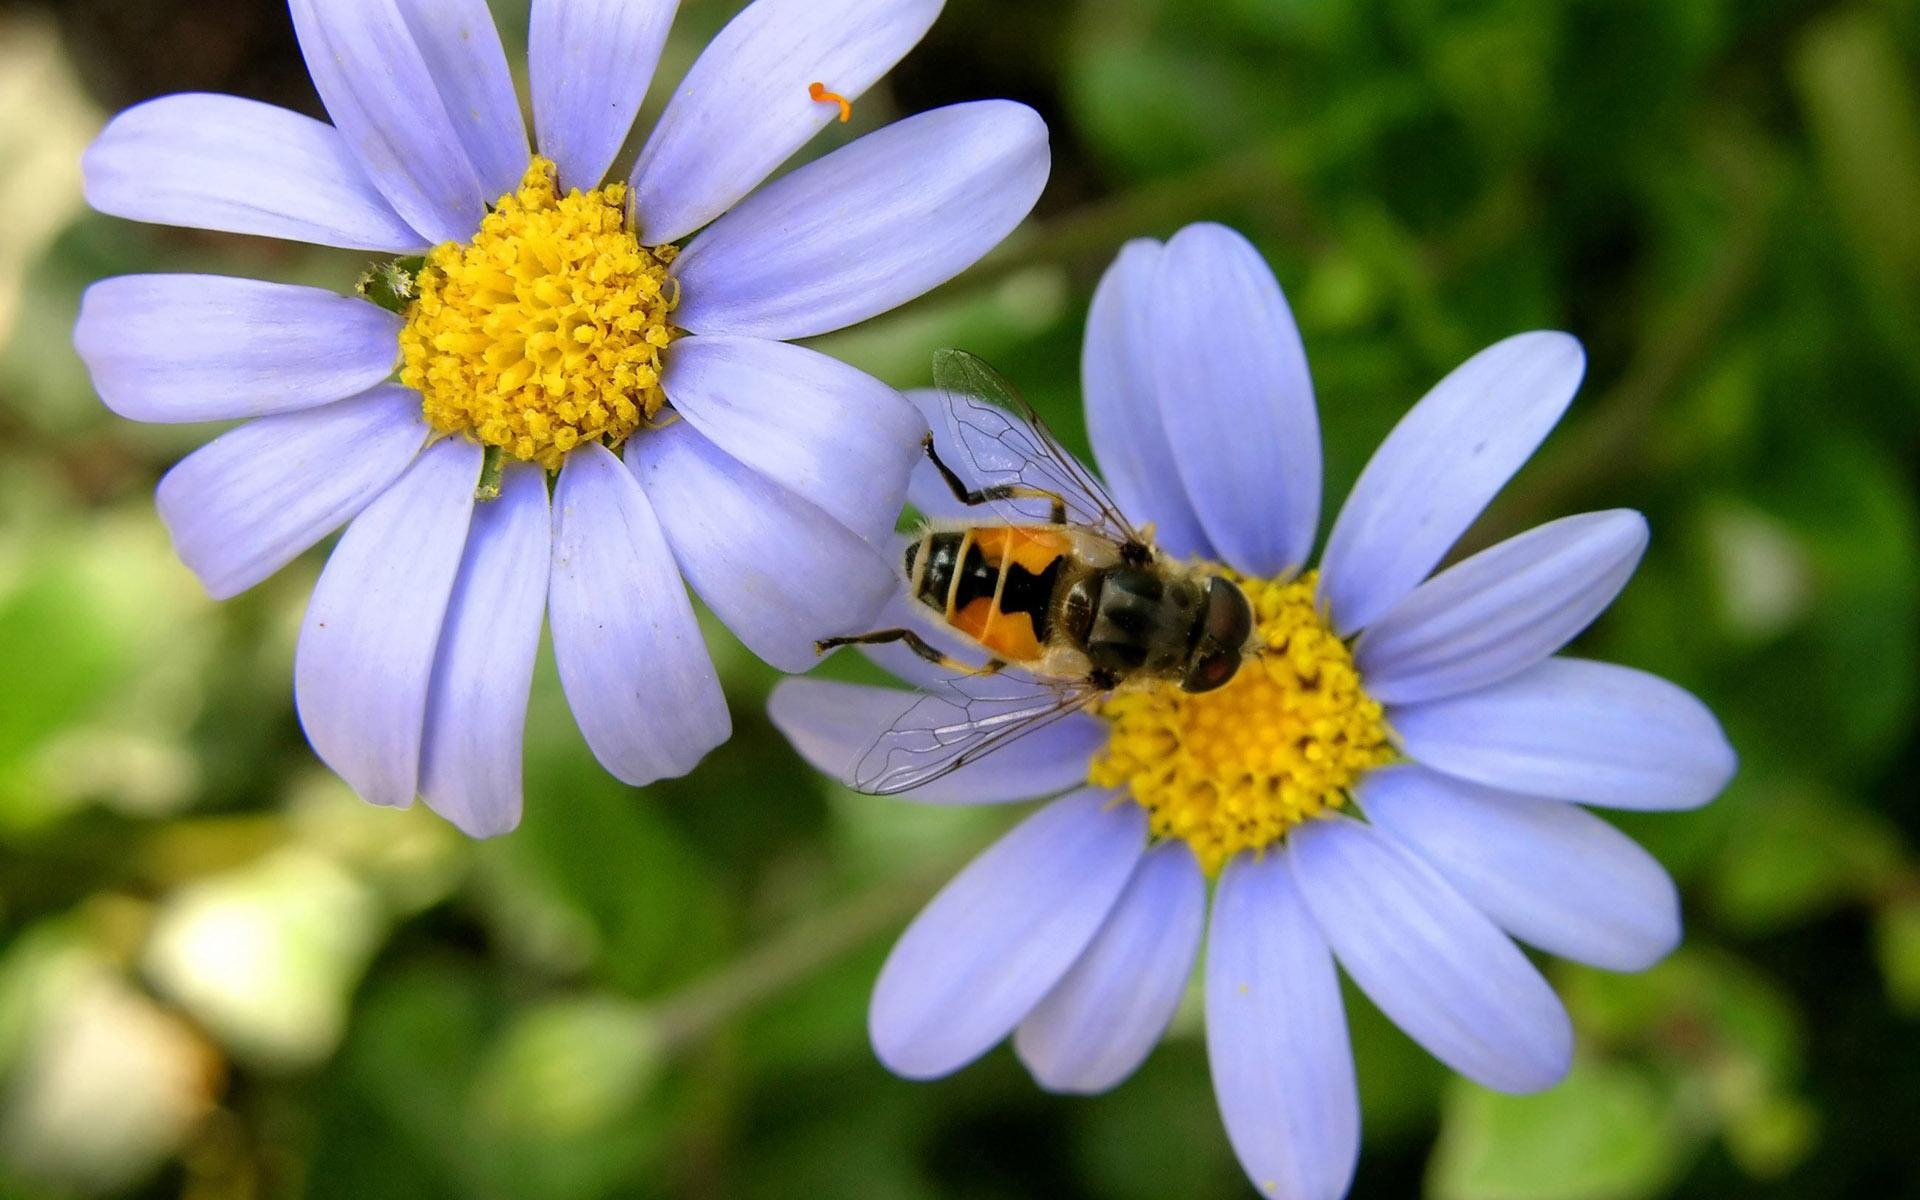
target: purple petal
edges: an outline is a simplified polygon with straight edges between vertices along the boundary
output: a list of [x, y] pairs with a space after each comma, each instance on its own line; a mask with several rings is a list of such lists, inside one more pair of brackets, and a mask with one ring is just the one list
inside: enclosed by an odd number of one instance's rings
[[1153, 285], [1165, 248], [1149, 238], [1128, 242], [1098, 284], [1088, 316], [1081, 362], [1088, 434], [1109, 489], [1132, 521], [1155, 523], [1157, 544], [1176, 557], [1216, 557], [1183, 486], [1161, 413], [1151, 349], [1162, 335], [1156, 327], [1165, 311]]
[[718, 217], [756, 187], [838, 113], [837, 105], [812, 100], [808, 86], [815, 81], [852, 101], [860, 97], [920, 40], [942, 8], [942, 0], [755, 0], [714, 37], [677, 88], [640, 155], [632, 175], [633, 199], [648, 245], [676, 241]]
[[866, 631], [882, 605], [900, 584], [894, 567], [860, 536], [825, 513], [721, 452], [687, 421], [662, 429], [644, 432], [628, 443], [627, 462], [646, 492], [683, 573], [714, 613], [757, 655], [779, 669], [800, 673], [817, 663], [816, 640]]
[[528, 169], [531, 155], [524, 120], [504, 47], [486, 0], [394, 0], [437, 89], [446, 112], [489, 202], [515, 189]]
[[1509, 1093], [1543, 1090], [1563, 1077], [1571, 1063], [1572, 1029], [1563, 1005], [1524, 954], [1427, 864], [1371, 828], [1347, 817], [1311, 823], [1292, 832], [1287, 853], [1297, 883], [1318, 925], [1349, 975], [1386, 1015], [1442, 1062], [1484, 1086]]
[[1358, 793], [1368, 819], [1428, 861], [1469, 901], [1515, 937], [1563, 957], [1615, 970], [1643, 970], [1677, 947], [1681, 934], [1679, 898], [1673, 883], [1656, 860], [1624, 834], [1578, 806], [1502, 792], [1403, 764], [1374, 772], [1363, 781]]
[[215, 599], [229, 598], [264, 580], [364, 508], [406, 470], [429, 436], [416, 392], [384, 384], [364, 395], [306, 411], [262, 418], [229, 431], [181, 461], [162, 478], [157, 491], [157, 508], [179, 555]]
[[869, 1031], [878, 1057], [892, 1072], [914, 1080], [939, 1077], [965, 1066], [1002, 1040], [1060, 979], [1100, 929], [1146, 848], [1145, 812], [1133, 804], [1114, 805], [1110, 792], [1087, 790], [1059, 799], [1033, 815], [972, 862], [929, 903], [893, 948], [876, 984], [869, 1011]]
[[1188, 847], [1168, 842], [1147, 853], [1094, 939], [1067, 973], [1020, 1024], [1015, 1035], [1016, 1052], [1043, 1087], [1058, 1092], [1093, 1094], [1109, 1090], [1134, 1072], [1162, 1037], [1186, 990], [1205, 922], [1207, 883]]
[[554, 553], [549, 600], [555, 659], [573, 714], [595, 756], [611, 773], [636, 787], [686, 773], [730, 735], [731, 725], [723, 694], [680, 575], [648, 498], [620, 460], [599, 444], [574, 449], [563, 468], [554, 495]]
[[316, 753], [364, 799], [377, 804], [405, 808], [416, 797], [425, 711], [436, 646], [467, 533], [481, 458], [478, 444], [447, 438], [424, 450], [411, 468], [351, 523], [325, 567], [309, 602], [295, 657], [295, 698], [300, 720]]
[[1450, 696], [1494, 683], [1533, 665], [1560, 649], [1605, 610], [1633, 574], [1649, 538], [1645, 518], [1627, 509], [1567, 517], [1523, 533], [1471, 557], [1422, 584], [1368, 628], [1356, 644], [1355, 655], [1370, 695], [1386, 704], [1402, 704]]
[[1451, 698], [1392, 709], [1388, 718], [1410, 757], [1443, 773], [1505, 790], [1575, 802], [1628, 809], [1687, 809], [1706, 804], [1726, 786], [1736, 769], [1736, 757], [1713, 714], [1690, 693], [1656, 676], [1619, 665], [1554, 657], [1490, 687]]
[[548, 590], [552, 526], [545, 473], [531, 464], [513, 463], [503, 472], [499, 497], [476, 506], [464, 554], [450, 600], [431, 681], [421, 761], [421, 795], [432, 809], [473, 838], [507, 833], [518, 825], [522, 806], [522, 743], [530, 687]]
[[533, 0], [528, 40], [528, 69], [540, 152], [558, 165], [560, 188], [590, 190], [600, 184], [624, 143], [647, 92], [678, 5], [678, 0]]
[[920, 440], [927, 430], [918, 412], [894, 390], [858, 370], [812, 350], [762, 339], [718, 336], [682, 338], [666, 352], [663, 385], [677, 412], [724, 452], [822, 509], [862, 537], [881, 540], [895, 530], [911, 468], [922, 459]]
[[684, 293], [675, 321], [695, 333], [734, 333], [787, 341], [827, 333], [893, 309], [953, 277], [1003, 240], [1033, 208], [1048, 175], [1047, 127], [1029, 107], [1004, 100], [952, 105], [895, 122], [777, 180], [741, 203], [699, 236], [674, 265]]
[[169, 423], [241, 418], [313, 407], [363, 393], [391, 375], [398, 357], [400, 318], [372, 304], [316, 288], [204, 275], [138, 275], [109, 278], [91, 286], [83, 297], [73, 341], [103, 401], [117, 414], [138, 421]]
[[399, 0], [289, 0], [295, 31], [312, 80], [336, 126], [372, 182], [402, 218], [433, 242], [465, 240], [477, 230], [488, 203], [503, 193], [487, 189], [448, 110], [427, 55], [415, 36]]
[[1282, 854], [1237, 856], [1220, 878], [1209, 939], [1205, 977], [1207, 1046], [1216, 1096], [1229, 1139], [1250, 1181], [1262, 1195], [1283, 1200], [1337, 1200], [1345, 1195], [1358, 1161], [1360, 1116], [1352, 1055], [1333, 958], [1290, 876]]
[[429, 243], [399, 217], [367, 177], [337, 131], [318, 120], [267, 104], [223, 95], [183, 94], [162, 97], [127, 109], [113, 119], [86, 152], [83, 162], [87, 201], [98, 211], [138, 221], [279, 238], [328, 246], [399, 253], [423, 251]]
[[1434, 387], [1396, 426], [1364, 469], [1334, 524], [1321, 563], [1320, 593], [1343, 636], [1366, 627], [1413, 591], [1557, 423], [1579, 385], [1586, 361], [1578, 341], [1563, 333], [1535, 332], [1513, 336], [1473, 356]]
[[[1031, 733], [932, 782], [899, 794], [901, 798], [919, 803], [967, 805], [1027, 800], [1055, 794], [1084, 783], [1091, 758], [1105, 743], [1106, 727], [1097, 717], [1076, 714]], [[782, 681], [769, 701], [769, 717], [810, 765], [842, 782], [850, 778], [856, 763], [903, 714], [924, 700], [918, 692], [807, 679]]]
[[1196, 224], [1183, 229], [1164, 247], [1152, 287], [1158, 317], [1153, 342], [1153, 378], [1167, 439], [1194, 510], [1209, 542], [1231, 566], [1269, 578], [1291, 574], [1307, 561], [1317, 528], [1321, 487], [1319, 432], [1305, 350], [1282, 290], [1259, 252], [1238, 233], [1217, 224]]

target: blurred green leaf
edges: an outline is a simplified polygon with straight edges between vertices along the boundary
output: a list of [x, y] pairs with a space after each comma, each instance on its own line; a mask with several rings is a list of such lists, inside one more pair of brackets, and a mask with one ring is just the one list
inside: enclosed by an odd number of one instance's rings
[[841, 851], [842, 860], [855, 878], [888, 878], [900, 876], [902, 865], [943, 861], [963, 861], [971, 849], [982, 848], [1031, 811], [1021, 807], [917, 804], [909, 800], [857, 794], [836, 785], [830, 801], [835, 840]]
[[475, 848], [485, 901], [496, 917], [531, 937], [561, 936], [573, 945], [561, 955], [583, 954], [602, 976], [635, 996], [653, 993], [698, 973], [727, 949], [731, 914], [715, 877], [660, 813], [656, 794], [626, 787], [603, 772], [585, 750], [555, 683], [549, 658], [544, 661], [530, 720], [525, 816], [518, 831]]
[[31, 1045], [33, 1030], [51, 1006], [58, 1004], [63, 992], [72, 990], [78, 977], [90, 966], [78, 921], [64, 919], [47, 921], [17, 933], [0, 955], [0, 1079], [5, 1077]]
[[447, 1196], [468, 1200], [569, 1200], [610, 1194], [633, 1179], [675, 1125], [672, 1115], [642, 1106], [650, 1098], [651, 1060], [619, 1001], [555, 1001], [516, 1014], [496, 988], [475, 976], [470, 965], [443, 959], [409, 965], [369, 991], [333, 1079], [316, 1152], [313, 1196], [342, 1198]]
[[504, 1137], [560, 1141], [604, 1131], [631, 1112], [665, 1066], [658, 1035], [643, 1007], [609, 996], [589, 995], [546, 1001], [517, 1015], [489, 1054], [478, 1084], [480, 1105], [486, 1124]]
[[1775, 1179], [1786, 1175], [1803, 1160], [1817, 1138], [1820, 1124], [1818, 1113], [1810, 1103], [1796, 1096], [1769, 1095], [1731, 1114], [1725, 1131], [1730, 1151], [1743, 1170], [1755, 1179]]
[[658, 1089], [664, 1065], [656, 1032], [641, 1009], [616, 997], [585, 995], [542, 1002], [514, 1015], [482, 1058], [475, 1081], [469, 1124], [496, 1194], [516, 1200], [580, 1200], [609, 1194], [636, 1177], [674, 1135], [675, 1121], [662, 1105]]
[[149, 514], [112, 508], [85, 522], [67, 520], [50, 524], [22, 548], [26, 566], [11, 589], [0, 580], [0, 663], [7, 664], [8, 686], [0, 691], [0, 828], [32, 829], [99, 799], [126, 809], [165, 812], [186, 802], [196, 767], [178, 743], [197, 704], [210, 646], [206, 604], [198, 586], [174, 558], [164, 532]]
[[1844, 902], [1874, 899], [1901, 870], [1902, 850], [1896, 829], [1883, 818], [1820, 786], [1768, 779], [1740, 794], [1740, 818], [1732, 823], [1711, 882], [1711, 896], [1717, 915], [1734, 929], [1746, 932], [1765, 931], [1817, 916]]
[[[1005, 362], [1012, 348], [1061, 323], [1070, 302], [1064, 279], [1057, 270], [1039, 268], [1015, 272], [983, 292], [914, 307], [853, 328], [811, 340], [809, 346], [854, 365], [901, 388], [931, 387], [931, 358], [936, 349], [965, 346], [998, 365]], [[1022, 393], [1031, 391], [1031, 382], [1022, 378]]]
[[1235, 1184], [1230, 1195], [1243, 1188], [1238, 1166], [1222, 1132], [1200, 1038], [1188, 1038], [1161, 1044], [1137, 1073], [1116, 1089], [1089, 1102], [1080, 1122], [1074, 1150], [1099, 1196], [1113, 1200], [1155, 1200], [1188, 1194], [1214, 1194], [1208, 1183]]
[[[1747, 656], [1724, 686], [1722, 714], [1737, 731], [1751, 721], [1769, 745], [1798, 758], [1836, 787], [1874, 778], [1877, 764], [1912, 730], [1911, 715], [1920, 683], [1920, 521], [1905, 479], [1884, 452], [1849, 435], [1831, 432], [1772, 461], [1754, 489], [1759, 506], [1794, 540], [1791, 553], [1813, 588], [1808, 620], [1772, 645], [1768, 654]], [[1750, 589], [1774, 589], [1779, 581], [1734, 575], [1714, 580], [1729, 596], [1715, 604], [1723, 612], [1766, 601], [1741, 596]]]
[[343, 1054], [331, 1075], [316, 1144], [311, 1186], [314, 1197], [348, 1200], [418, 1197], [497, 1197], [477, 1163], [467, 1115], [467, 1098], [483, 1040], [496, 1021], [496, 1001], [463, 969], [444, 961], [412, 964], [372, 985], [362, 997]]
[[1776, 985], [1731, 956], [1684, 949], [1653, 969], [1637, 975], [1615, 975], [1588, 969], [1570, 973], [1563, 990], [1576, 1024], [1588, 1037], [1615, 1053], [1638, 1052], [1672, 1079], [1673, 1093], [1690, 1130], [1721, 1130], [1736, 1159], [1750, 1175], [1777, 1175], [1796, 1165], [1812, 1147], [1819, 1127], [1795, 1090], [1804, 1059], [1805, 1032], [1789, 998]]
[[1422, 50], [1444, 103], [1463, 117], [1483, 147], [1511, 152], [1540, 139], [1552, 117], [1550, 74], [1555, 23], [1549, 20], [1517, 22], [1495, 10], [1449, 23], [1423, 40]]
[[1889, 1000], [1898, 1011], [1910, 1018], [1920, 1015], [1920, 897], [1906, 895], [1885, 904], [1875, 916], [1875, 946]]
[[0, 345], [0, 393], [34, 397], [34, 403], [21, 406], [20, 417], [33, 428], [66, 436], [96, 435], [115, 419], [98, 402], [84, 367], [69, 343], [83, 289], [99, 278], [121, 272], [135, 256], [141, 235], [119, 222], [85, 213], [67, 228], [26, 274], [11, 334]]
[[919, 1162], [919, 1142], [925, 1131], [925, 1113], [918, 1104], [877, 1103], [872, 1091], [853, 1087], [841, 1076], [785, 1077], [768, 1118], [771, 1126], [752, 1142], [755, 1148], [736, 1163], [741, 1195], [753, 1200], [788, 1200], [793, 1197], [856, 1197], [860, 1200], [932, 1200], [937, 1195]]
[[1671, 1093], [1645, 1070], [1618, 1063], [1579, 1061], [1564, 1082], [1536, 1096], [1502, 1095], [1459, 1080], [1447, 1090], [1442, 1109], [1442, 1134], [1429, 1170], [1428, 1191], [1437, 1200], [1634, 1200], [1661, 1194], [1676, 1173], [1687, 1149], [1683, 1124]]
[[[1846, 219], [1841, 226], [1853, 244], [1855, 263], [1869, 291], [1876, 321], [1890, 346], [1902, 351], [1911, 380], [1920, 363], [1912, 333], [1920, 317], [1920, 93], [1915, 87], [1914, 62], [1903, 50], [1884, 11], [1868, 6], [1852, 6], [1827, 16], [1803, 33], [1791, 58], [1792, 74], [1832, 199]], [[1909, 387], [1907, 404], [1920, 403]]]
[[1431, 1129], [1436, 1107], [1452, 1074], [1387, 1018], [1348, 981], [1343, 981], [1343, 998], [1349, 1024], [1365, 1128], [1371, 1138], [1390, 1139], [1422, 1135]]
[[1622, 975], [1587, 968], [1568, 971], [1561, 988], [1578, 1026], [1610, 1047], [1648, 1049], [1673, 1062], [1739, 1064], [1740, 1073], [1770, 1088], [1790, 1081], [1800, 1068], [1803, 1035], [1790, 1001], [1774, 984], [1742, 961], [1724, 954], [1685, 947], [1647, 972]]
[[[1272, 73], [1222, 61], [1218, 55], [1187, 47], [1138, 25], [1115, 20], [1104, 10], [1083, 37], [1075, 38], [1069, 90], [1087, 131], [1131, 176], [1146, 177], [1168, 174], [1244, 147], [1260, 132], [1279, 127], [1286, 115], [1281, 92], [1273, 86]], [[1186, 13], [1169, 23], [1187, 26]]]
[[801, 1068], [821, 1069], [831, 1064], [859, 1063], [860, 1069], [880, 1069], [873, 1060], [866, 1023], [869, 995], [898, 929], [874, 938], [867, 948], [828, 967], [783, 995], [778, 1004], [766, 1006], [741, 1021], [741, 1039], [754, 1071], [777, 1074]]
[[21, 588], [0, 599], [0, 662], [7, 663], [7, 686], [0, 689], [0, 773], [17, 763], [24, 753], [50, 734], [75, 721], [131, 671], [126, 633], [97, 609], [79, 564], [42, 546], [37, 568]]

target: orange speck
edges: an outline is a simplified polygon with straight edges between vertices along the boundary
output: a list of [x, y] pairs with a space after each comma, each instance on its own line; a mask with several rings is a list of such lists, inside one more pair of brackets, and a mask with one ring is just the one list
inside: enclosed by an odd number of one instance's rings
[[849, 122], [851, 115], [851, 104], [846, 98], [837, 93], [828, 90], [823, 82], [816, 81], [809, 85], [808, 92], [811, 99], [817, 102], [832, 102], [837, 104], [839, 108], [838, 120], [842, 123]]

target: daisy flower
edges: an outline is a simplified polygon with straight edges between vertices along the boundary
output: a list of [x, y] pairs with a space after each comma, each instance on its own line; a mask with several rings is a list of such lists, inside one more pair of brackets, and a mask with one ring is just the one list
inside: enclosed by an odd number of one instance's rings
[[350, 520], [313, 593], [295, 656], [296, 708], [317, 753], [369, 802], [404, 807], [418, 795], [471, 835], [499, 834], [518, 823], [524, 714], [544, 614], [572, 713], [602, 765], [635, 786], [686, 772], [730, 734], [730, 718], [682, 580], [755, 652], [782, 669], [808, 665], [815, 637], [864, 625], [892, 588], [893, 572], [868, 541], [891, 531], [924, 425], [910, 404], [875, 379], [790, 341], [852, 325], [916, 297], [970, 265], [1014, 228], [1036, 201], [1050, 167], [1045, 126], [1029, 108], [1002, 100], [956, 105], [898, 121], [767, 183], [768, 177], [917, 43], [940, 11], [941, 0], [755, 0], [698, 56], [626, 175], [609, 175], [643, 100], [676, 6], [674, 0], [533, 0], [529, 38], [532, 140], [485, 0], [290, 0], [297, 37], [332, 124], [233, 96], [170, 95], [120, 113], [85, 155], [87, 199], [109, 215], [383, 253], [356, 295], [232, 277], [149, 275], [107, 279], [88, 290], [74, 337], [103, 401], [119, 415], [149, 423], [250, 419], [180, 462], [159, 484], [158, 507], [182, 558], [217, 599], [248, 589]]
[[[1044, 1088], [1098, 1093], [1129, 1076], [1162, 1035], [1183, 996], [1203, 939], [1206, 1034], [1214, 1087], [1228, 1136], [1249, 1178], [1266, 1196], [1318, 1200], [1344, 1195], [1359, 1156], [1359, 1104], [1335, 963], [1414, 1040], [1452, 1068], [1485, 1086], [1518, 1093], [1549, 1087], [1570, 1067], [1573, 1030], [1555, 993], [1513, 939], [1609, 970], [1642, 970], [1672, 950], [1681, 935], [1675, 887], [1654, 858], [1583, 806], [1681, 810], [1707, 803], [1730, 779], [1736, 759], [1712, 713], [1680, 687], [1634, 669], [1557, 655], [1626, 584], [1648, 540], [1642, 516], [1621, 509], [1557, 519], [1431, 574], [1458, 538], [1555, 425], [1583, 376], [1583, 351], [1571, 336], [1545, 332], [1510, 337], [1466, 361], [1409, 411], [1363, 471], [1311, 568], [1321, 500], [1317, 420], [1302, 342], [1274, 276], [1249, 243], [1222, 226], [1193, 225], [1169, 240], [1129, 243], [1095, 292], [1082, 360], [1089, 433], [1114, 498], [1135, 523], [1154, 522], [1162, 552], [1215, 565], [1247, 591], [1264, 649], [1219, 690], [1194, 695], [1170, 684], [1128, 688], [904, 795], [935, 803], [986, 803], [1061, 794], [983, 853], [929, 904], [893, 949], [872, 996], [869, 1031], [881, 1061], [910, 1079], [947, 1075], [1006, 1039]], [[794, 679], [774, 693], [773, 719], [814, 766], [842, 775], [912, 703], [898, 690]], [[938, 515], [956, 515], [935, 479], [914, 497]], [[935, 682], [916, 658], [880, 654], [913, 682]], [[986, 678], [969, 685], [984, 705], [1019, 682]]]

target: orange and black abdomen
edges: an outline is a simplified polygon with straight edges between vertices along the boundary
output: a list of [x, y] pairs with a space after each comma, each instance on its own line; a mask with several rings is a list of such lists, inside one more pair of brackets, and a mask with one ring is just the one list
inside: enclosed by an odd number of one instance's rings
[[940, 615], [945, 622], [998, 657], [1017, 663], [1040, 659], [1049, 636], [1053, 597], [1073, 544], [1066, 534], [1048, 527], [986, 526], [957, 530], [929, 530], [906, 551], [906, 567], [917, 601]]

